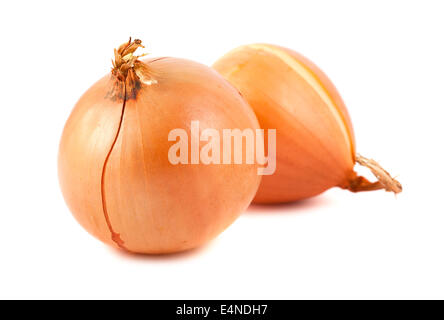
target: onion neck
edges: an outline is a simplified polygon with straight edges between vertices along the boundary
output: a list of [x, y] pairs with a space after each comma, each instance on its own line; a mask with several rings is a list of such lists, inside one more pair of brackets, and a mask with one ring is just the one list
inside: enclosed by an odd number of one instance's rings
[[138, 93], [142, 86], [142, 83], [149, 84], [158, 82], [153, 77], [147, 65], [138, 59], [146, 55], [147, 54], [137, 55], [134, 54], [138, 48], [146, 48], [142, 45], [142, 41], [138, 39], [132, 40], [130, 37], [129, 41], [121, 45], [116, 49], [114, 49], [114, 59], [111, 64], [113, 64], [112, 73], [116, 78], [117, 86], [124, 84], [126, 93], [124, 99], [125, 100], [136, 99]]
[[370, 182], [365, 178], [353, 172], [353, 177], [351, 177], [346, 186], [342, 187], [353, 192], [370, 191], [383, 189], [388, 192], [392, 192], [396, 194], [402, 192], [402, 187], [401, 183], [394, 178], [375, 161], [376, 160], [366, 158], [358, 153], [356, 156], [356, 162], [360, 165], [365, 167], [369, 169], [378, 180], [375, 182]]

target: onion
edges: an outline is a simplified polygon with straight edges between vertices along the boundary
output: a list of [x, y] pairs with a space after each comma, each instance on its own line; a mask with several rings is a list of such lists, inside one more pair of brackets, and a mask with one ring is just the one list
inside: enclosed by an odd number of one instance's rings
[[[294, 201], [314, 196], [330, 188], [337, 186], [354, 192], [383, 189], [397, 193], [402, 191], [401, 184], [393, 178], [374, 161], [356, 154], [353, 128], [348, 112], [339, 94], [332, 83], [323, 72], [305, 57], [289, 49], [267, 44], [254, 44], [240, 47], [228, 53], [214, 64], [214, 68], [238, 89], [251, 105], [255, 112], [263, 129], [276, 129], [277, 142], [276, 159], [276, 171], [274, 175], [264, 176], [254, 201], [258, 203], [273, 203]], [[379, 180], [371, 183], [353, 170], [356, 162], [370, 169]]]
[[141, 40], [131, 40], [116, 49], [112, 72], [97, 82], [80, 98], [67, 122], [61, 139], [58, 164], [60, 185], [65, 199], [74, 216], [87, 231], [105, 243], [136, 253], [170, 253], [194, 248], [203, 244], [216, 236], [229, 226], [251, 202], [260, 183], [257, 164], [239, 164], [233, 165], [219, 164], [172, 164], [168, 157], [169, 149], [174, 142], [167, 140], [172, 129], [182, 128], [190, 135], [191, 121], [199, 121], [201, 130], [211, 128], [220, 131], [227, 128], [260, 129], [253, 111], [239, 93], [213, 69], [191, 61], [167, 57], [140, 61], [134, 52], [141, 44]]

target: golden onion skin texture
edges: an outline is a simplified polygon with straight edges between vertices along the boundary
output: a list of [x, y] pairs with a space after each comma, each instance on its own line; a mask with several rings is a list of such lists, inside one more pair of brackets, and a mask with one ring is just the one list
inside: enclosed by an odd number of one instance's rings
[[[374, 186], [364, 178], [357, 176], [353, 169], [355, 162], [355, 141], [352, 125], [346, 107], [334, 85], [322, 71], [306, 58], [294, 51], [278, 46], [266, 44], [255, 44], [240, 47], [228, 53], [215, 63], [213, 67], [238, 89], [253, 108], [259, 120], [261, 127], [265, 129], [276, 129], [277, 137], [277, 160], [276, 172], [272, 175], [264, 176], [254, 201], [258, 203], [274, 203], [294, 201], [311, 197], [319, 194], [330, 188], [337, 186], [355, 191], [359, 189], [372, 189]], [[267, 146], [267, 135], [265, 135], [265, 143]]]
[[121, 82], [114, 73], [106, 76], [91, 87], [78, 102], [68, 120], [61, 139], [58, 163], [61, 189], [67, 203], [77, 221], [90, 233], [105, 243], [136, 253], [160, 254], [177, 252], [197, 247], [214, 238], [232, 223], [248, 206], [256, 193], [261, 177], [257, 174], [258, 164], [219, 165], [215, 164], [171, 164], [168, 158], [168, 150], [175, 141], [168, 141], [168, 134], [172, 129], [183, 128], [191, 138], [190, 124], [197, 119], [200, 123], [200, 130], [211, 128], [218, 130], [234, 128], [258, 130], [259, 125], [253, 111], [237, 91], [215, 71], [208, 67], [191, 61], [173, 58], [143, 60], [144, 69], [149, 75], [140, 82], [134, 72]]

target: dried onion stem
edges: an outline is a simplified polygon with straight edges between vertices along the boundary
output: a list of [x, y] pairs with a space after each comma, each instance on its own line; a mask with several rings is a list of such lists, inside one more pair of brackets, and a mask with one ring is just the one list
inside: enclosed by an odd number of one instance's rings
[[399, 193], [402, 191], [402, 187], [401, 183], [394, 178], [375, 161], [376, 160], [366, 158], [357, 153], [356, 158], [357, 163], [365, 167], [369, 168], [378, 180], [378, 181], [386, 191], [390, 192]]

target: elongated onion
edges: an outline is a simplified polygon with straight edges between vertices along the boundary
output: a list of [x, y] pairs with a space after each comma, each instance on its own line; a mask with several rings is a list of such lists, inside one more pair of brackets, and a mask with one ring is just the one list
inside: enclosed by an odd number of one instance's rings
[[[336, 186], [355, 192], [383, 189], [397, 193], [402, 190], [400, 183], [394, 179], [374, 161], [356, 154], [353, 128], [348, 112], [339, 94], [332, 83], [322, 71], [306, 58], [296, 52], [282, 47], [266, 44], [254, 44], [240, 47], [228, 53], [214, 64], [214, 68], [238, 89], [251, 105], [255, 112], [263, 129], [276, 129], [277, 140], [276, 171], [274, 175], [264, 176], [254, 201], [260, 203], [270, 203], [294, 201], [314, 196], [328, 189]], [[353, 171], [356, 162], [371, 169], [379, 181], [373, 183]]]
[[[250, 203], [260, 183], [256, 164], [172, 164], [168, 157], [169, 149], [174, 142], [168, 141], [169, 133], [174, 129], [183, 128], [190, 137], [192, 121], [199, 121], [200, 129], [210, 128], [219, 131], [229, 128], [258, 129], [259, 125], [252, 110], [238, 92], [215, 71], [208, 67], [191, 61], [167, 57], [140, 61], [134, 52], [141, 44], [140, 40], [130, 41], [116, 49], [112, 72], [93, 85], [79, 100], [67, 122], [61, 139], [59, 155], [59, 178], [62, 191], [68, 206], [79, 223], [90, 233], [107, 244], [137, 253], [168, 253], [190, 249], [203, 244], [227, 228]], [[200, 142], [199, 147], [206, 144]]]

